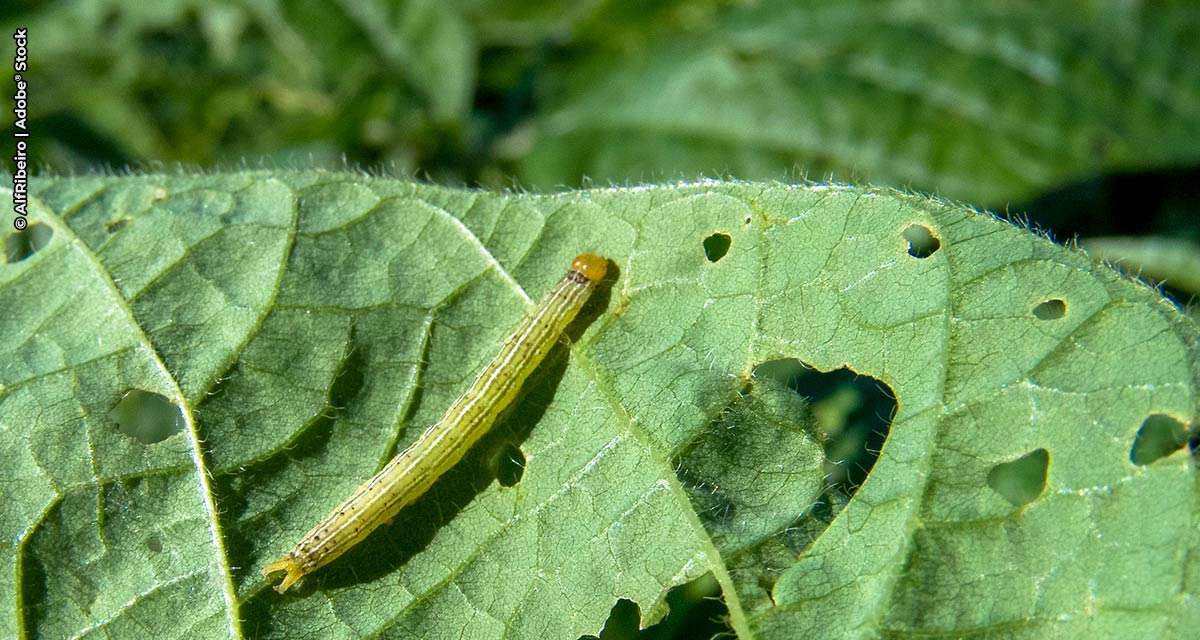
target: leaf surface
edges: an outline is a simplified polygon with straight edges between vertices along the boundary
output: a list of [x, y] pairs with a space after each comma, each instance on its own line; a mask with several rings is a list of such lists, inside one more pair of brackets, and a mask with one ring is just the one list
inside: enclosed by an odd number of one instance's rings
[[[1139, 431], [1150, 419], [1183, 437], [1197, 415], [1197, 327], [1156, 292], [1028, 231], [964, 208], [916, 196], [840, 186], [716, 182], [540, 195], [484, 193], [332, 172], [38, 179], [31, 219], [50, 239], [29, 255], [0, 265], [0, 444], [4, 554], [2, 635], [235, 637], [362, 636], [574, 637], [599, 631], [618, 597], [637, 602], [647, 624], [664, 615], [667, 589], [711, 572], [722, 586], [733, 628], [744, 637], [1005, 636], [1185, 637], [1200, 621], [1193, 594], [1200, 571], [1196, 471], [1186, 449], [1141, 465], [1130, 457]], [[259, 573], [351, 491], [442, 414], [526, 311], [584, 250], [609, 256], [613, 274], [495, 431], [421, 499], [347, 554], [280, 597]], [[866, 482], [827, 524], [807, 515], [822, 494], [822, 453], [794, 393], [751, 378], [757, 365], [785, 357], [828, 372], [843, 367], [885, 383], [898, 402], [890, 433]], [[179, 432], [149, 443], [127, 434], [111, 410], [133, 388], [160, 395], [179, 409]], [[525, 465], [516, 484], [494, 482], [493, 453], [517, 448]], [[928, 251], [909, 246], [915, 228], [935, 242]]]

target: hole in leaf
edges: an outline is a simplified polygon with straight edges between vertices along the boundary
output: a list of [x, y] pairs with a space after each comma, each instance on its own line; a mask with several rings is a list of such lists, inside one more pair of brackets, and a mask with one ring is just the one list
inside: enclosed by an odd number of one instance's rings
[[875, 380], [845, 369], [820, 374], [793, 358], [762, 363], [717, 415], [671, 459], [677, 475], [705, 529], [721, 551], [746, 563], [746, 575], [757, 574], [762, 585], [774, 583], [779, 571], [764, 571], [748, 559], [755, 555], [770, 556], [772, 567], [788, 566], [819, 537], [866, 479], [877, 460], [897, 405], [889, 388]]
[[658, 623], [639, 630], [641, 620], [640, 609], [636, 603], [626, 599], [620, 599], [613, 607], [599, 636], [585, 635], [580, 639], [619, 640], [637, 638], [644, 640], [664, 640], [678, 638], [703, 638], [734, 637], [733, 629], [722, 622], [728, 618], [728, 610], [720, 597], [720, 587], [711, 573], [671, 589], [665, 597], [669, 608], [667, 615]]
[[7, 236], [5, 244], [5, 254], [6, 262], [10, 264], [22, 261], [33, 255], [49, 244], [53, 234], [53, 230], [45, 224], [35, 223], [24, 230]]
[[505, 443], [496, 451], [495, 464], [495, 475], [500, 484], [505, 487], [512, 487], [522, 479], [525, 468], [526, 459], [520, 448], [512, 443]]
[[722, 233], [714, 233], [706, 238], [703, 242], [704, 251], [706, 256], [709, 261], [715, 263], [724, 257], [728, 253], [733, 239], [728, 234]]
[[1181, 449], [1190, 442], [1187, 428], [1177, 420], [1167, 415], [1155, 414], [1145, 420], [1139, 430], [1130, 451], [1130, 459], [1136, 465], [1148, 465]]
[[133, 389], [125, 393], [122, 398], [109, 412], [109, 417], [119, 425], [120, 431], [144, 444], [151, 444], [160, 442], [183, 430], [183, 417], [181, 409], [160, 394], [137, 389]]
[[873, 378], [845, 369], [822, 373], [793, 358], [764, 362], [754, 370], [754, 377], [778, 381], [808, 400], [817, 428], [824, 434], [825, 470], [828, 488], [837, 494], [852, 495], [865, 480], [873, 467], [889, 431], [896, 406], [895, 395], [888, 386]]
[[[605, 624], [598, 637], [601, 640], [632, 638], [636, 636], [640, 629], [640, 609], [637, 604], [627, 599], [622, 598], [615, 603]], [[597, 638], [597, 636], [583, 636], [580, 640]]]
[[145, 539], [145, 545], [148, 550], [153, 553], [160, 553], [163, 549], [161, 540], [155, 536], [151, 536]]
[[909, 244], [908, 253], [912, 257], [920, 259], [927, 258], [940, 248], [940, 241], [926, 225], [914, 224], [906, 228], [902, 234], [904, 238]]
[[1047, 449], [1039, 448], [1013, 461], [995, 465], [989, 472], [987, 482], [990, 487], [1015, 506], [1020, 507], [1032, 502], [1042, 493], [1045, 488], [1048, 471], [1049, 455]]
[[1067, 307], [1063, 300], [1055, 298], [1048, 300], [1042, 302], [1035, 307], [1032, 312], [1035, 317], [1040, 320], [1052, 320], [1059, 319], [1065, 316]]

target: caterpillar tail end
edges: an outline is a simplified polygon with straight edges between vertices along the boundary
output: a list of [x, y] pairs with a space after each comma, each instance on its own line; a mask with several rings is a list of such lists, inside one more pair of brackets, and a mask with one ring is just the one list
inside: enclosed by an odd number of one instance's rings
[[278, 593], [282, 594], [292, 585], [305, 575], [305, 571], [301, 568], [299, 564], [291, 554], [289, 554], [265, 566], [262, 572], [264, 577], [279, 571], [285, 571], [286, 575], [281, 583], [273, 587]]

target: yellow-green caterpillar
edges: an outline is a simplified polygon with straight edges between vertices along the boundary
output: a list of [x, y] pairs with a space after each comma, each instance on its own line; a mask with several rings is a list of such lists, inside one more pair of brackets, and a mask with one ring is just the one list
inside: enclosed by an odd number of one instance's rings
[[464, 393], [451, 405], [442, 419], [430, 427], [408, 448], [396, 456], [373, 477], [360, 486], [325, 519], [308, 532], [290, 553], [264, 567], [263, 576], [285, 570], [285, 579], [274, 589], [282, 593], [303, 576], [327, 564], [355, 545], [421, 495], [441, 476], [459, 461], [464, 455], [491, 427], [499, 413], [514, 399], [523, 383], [540, 363], [564, 330], [576, 316], [607, 271], [607, 259], [594, 254], [583, 254], [576, 257], [566, 275], [525, 318], [492, 361], [487, 364]]

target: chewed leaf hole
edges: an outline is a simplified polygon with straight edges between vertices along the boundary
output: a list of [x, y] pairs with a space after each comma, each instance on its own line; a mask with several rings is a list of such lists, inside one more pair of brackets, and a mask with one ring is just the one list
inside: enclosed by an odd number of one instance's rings
[[622, 598], [617, 601], [612, 608], [609, 616], [602, 630], [598, 636], [582, 636], [580, 640], [591, 640], [597, 638], [604, 640], [611, 638], [632, 638], [637, 636], [640, 629], [640, 609], [637, 604], [627, 599]]
[[151, 444], [160, 442], [177, 433], [182, 431], [184, 423], [181, 409], [160, 394], [137, 389], [133, 389], [125, 393], [121, 400], [110, 410], [109, 417], [119, 425], [120, 431], [144, 444]]
[[666, 600], [669, 608], [666, 617], [654, 625], [641, 629], [641, 616], [640, 607], [632, 601], [622, 598], [615, 603], [599, 635], [585, 635], [580, 639], [621, 640], [629, 638], [700, 638], [733, 637], [733, 629], [722, 622], [728, 619], [728, 610], [722, 599], [719, 585], [711, 573], [668, 590]]
[[512, 443], [504, 443], [496, 453], [495, 463], [497, 479], [502, 486], [509, 487], [515, 486], [522, 478], [525, 469], [526, 457], [519, 447]]
[[706, 238], [703, 242], [704, 251], [706, 256], [709, 261], [715, 263], [724, 257], [728, 252], [731, 246], [732, 238], [728, 234], [722, 233], [714, 233]]
[[35, 254], [50, 243], [54, 231], [45, 224], [36, 223], [23, 230], [7, 236], [5, 243], [5, 261], [10, 264], [22, 261]]
[[852, 495], [865, 480], [874, 466], [888, 434], [897, 405], [894, 392], [879, 380], [845, 369], [825, 373], [817, 371], [793, 358], [765, 362], [754, 369], [754, 377], [772, 379], [785, 385], [807, 400], [817, 428], [824, 438], [826, 485], [837, 494]]
[[920, 259], [927, 258], [940, 248], [940, 241], [926, 225], [914, 224], [906, 228], [902, 234], [904, 238], [909, 244], [908, 253], [912, 257]]
[[1145, 420], [1139, 430], [1130, 451], [1130, 460], [1137, 465], [1148, 465], [1181, 449], [1188, 444], [1189, 438], [1188, 430], [1185, 425], [1170, 416], [1159, 414], [1155, 414]]
[[1039, 448], [1013, 461], [995, 465], [988, 473], [987, 483], [990, 487], [1015, 506], [1020, 507], [1033, 502], [1044, 491], [1048, 474], [1049, 454], [1045, 448]]
[[1065, 301], [1056, 298], [1044, 301], [1035, 306], [1032, 312], [1035, 317], [1040, 320], [1051, 320], [1060, 319], [1066, 315], [1067, 307]]

